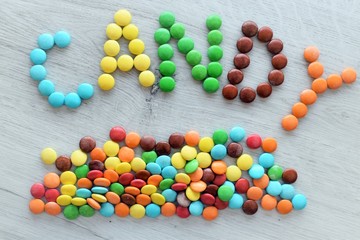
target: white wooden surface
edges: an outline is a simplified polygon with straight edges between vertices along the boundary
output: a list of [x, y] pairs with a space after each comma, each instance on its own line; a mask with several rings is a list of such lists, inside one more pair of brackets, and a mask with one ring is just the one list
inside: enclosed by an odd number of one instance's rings
[[[132, 1], [20, 0], [0, 0], [0, 107], [0, 149], [1, 155], [0, 206], [0, 239], [177, 239], [360, 239], [360, 185], [359, 178], [360, 88], [358, 83], [321, 95], [315, 105], [310, 107], [308, 116], [301, 121], [297, 130], [289, 133], [281, 130], [280, 119], [288, 113], [302, 90], [310, 86], [311, 80], [306, 73], [307, 65], [302, 57], [303, 48], [311, 44], [318, 46], [321, 51], [320, 61], [325, 65], [325, 74], [338, 73], [345, 67], [352, 66], [360, 73], [360, 5], [356, 0], [320, 1], [214, 1], [199, 0], [195, 1]], [[275, 136], [280, 146], [275, 154], [277, 163], [283, 166], [296, 168], [299, 174], [295, 188], [308, 197], [308, 208], [282, 217], [276, 211], [268, 212], [261, 210], [254, 216], [247, 216], [240, 210], [222, 210], [217, 221], [207, 222], [201, 218], [191, 217], [185, 220], [178, 217], [136, 220], [129, 217], [124, 219], [114, 216], [108, 219], [98, 215], [89, 219], [81, 217], [74, 221], [66, 221], [63, 216], [54, 217], [44, 214], [36, 216], [28, 212], [29, 188], [34, 182], [41, 181], [44, 174], [55, 170], [55, 166], [45, 166], [38, 157], [42, 148], [50, 146], [55, 148], [59, 154], [69, 154], [76, 149], [79, 139], [87, 134], [95, 137], [100, 145], [107, 139], [109, 129], [115, 125], [123, 125], [126, 129], [154, 135], [159, 140], [164, 140], [174, 131], [186, 132], [191, 129], [197, 130], [204, 136], [219, 128], [229, 129], [236, 125], [242, 125], [249, 133], [256, 132], [264, 136]], [[152, 57], [152, 71], [158, 66], [157, 47], [153, 39], [159, 13], [169, 9], [176, 14], [177, 20], [186, 24], [187, 34], [195, 40], [196, 46], [205, 56], [207, 47], [205, 20], [210, 13], [219, 13], [223, 19], [224, 74], [221, 79], [221, 85], [226, 84], [226, 72], [232, 68], [232, 58], [236, 52], [235, 41], [241, 36], [240, 27], [245, 20], [254, 20], [260, 26], [267, 25], [274, 29], [274, 36], [282, 39], [285, 44], [284, 53], [288, 56], [289, 64], [285, 71], [286, 81], [282, 86], [274, 88], [273, 96], [266, 100], [258, 99], [250, 105], [241, 104], [238, 100], [230, 102], [224, 100], [220, 91], [213, 95], [206, 95], [200, 85], [192, 80], [189, 68], [182, 56], [176, 53], [175, 61], [178, 67], [176, 76], [177, 84], [176, 90], [169, 95], [159, 91], [151, 95], [149, 89], [139, 88], [136, 71], [127, 74], [116, 72], [116, 88], [109, 92], [100, 92], [96, 85], [97, 77], [100, 73], [98, 65], [103, 54], [102, 47], [105, 40], [105, 28], [113, 19], [113, 14], [120, 8], [129, 9], [133, 15], [133, 22], [140, 28], [140, 36], [147, 44], [146, 52]], [[61, 29], [68, 31], [73, 39], [71, 46], [62, 50], [55, 48], [49, 53], [46, 65], [49, 76], [63, 92], [73, 91], [80, 82], [89, 82], [95, 86], [96, 95], [77, 110], [52, 109], [37, 91], [37, 85], [28, 76], [30, 66], [29, 53], [35, 47], [38, 35], [45, 32], [54, 33]], [[252, 64], [245, 71], [244, 85], [256, 86], [260, 81], [266, 81], [267, 73], [270, 69], [270, 56], [262, 45], [255, 41], [255, 47], [251, 54]], [[126, 49], [126, 44], [122, 42], [122, 50]]]

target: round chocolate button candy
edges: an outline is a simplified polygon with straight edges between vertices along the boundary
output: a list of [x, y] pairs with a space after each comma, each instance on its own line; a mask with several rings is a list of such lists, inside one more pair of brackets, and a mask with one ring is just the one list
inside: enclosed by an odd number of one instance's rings
[[240, 53], [247, 53], [252, 50], [253, 46], [253, 41], [248, 37], [240, 37], [242, 38], [238, 39], [237, 44], [236, 43], [237, 48]]
[[243, 205], [242, 208], [245, 214], [250, 215], [252, 215], [256, 213], [258, 209], [258, 204], [253, 200], [246, 200]]
[[283, 54], [279, 53], [281, 54], [278, 54], [274, 56], [273, 56], [272, 60], [272, 64], [274, 68], [279, 70], [285, 68], [287, 64], [287, 57]]
[[238, 84], [242, 82], [244, 76], [241, 70], [237, 69], [233, 69], [229, 71], [227, 75], [227, 80], [228, 78], [229, 83], [234, 84], [232, 85]]
[[271, 85], [276, 86], [281, 85], [283, 83], [284, 79], [284, 73], [283, 75], [282, 71], [278, 70], [272, 70], [268, 75], [268, 80]]
[[135, 177], [136, 179], [140, 179], [144, 181], [147, 181], [148, 179], [151, 175], [151, 173], [149, 171], [145, 170], [139, 170], [139, 171], [135, 173]]
[[264, 26], [259, 29], [257, 37], [259, 41], [263, 42], [267, 42], [271, 41], [273, 36], [273, 32], [271, 28], [266, 26]]
[[204, 189], [204, 193], [208, 193], [214, 196], [217, 196], [217, 192], [219, 187], [217, 185], [213, 184], [209, 184], [205, 190]]
[[245, 87], [241, 89], [239, 95], [241, 101], [245, 103], [250, 103], [254, 101], [256, 97], [256, 93], [255, 90], [250, 87]]
[[227, 146], [227, 153], [230, 157], [237, 158], [242, 155], [243, 151], [243, 149], [242, 145], [238, 143], [233, 142], [231, 143]]
[[280, 53], [283, 49], [283, 42], [279, 39], [273, 39], [268, 43], [267, 47], [268, 51], [273, 54], [277, 54]]
[[169, 155], [171, 152], [171, 147], [169, 143], [167, 142], [158, 142], [155, 147], [155, 152], [156, 152], [158, 156], [163, 155]]
[[127, 205], [130, 206], [134, 205], [136, 202], [135, 197], [129, 194], [125, 193], [126, 194], [122, 194], [121, 197], [121, 201]]
[[272, 86], [270, 84], [265, 82], [266, 83], [261, 83], [257, 86], [257, 90], [256, 91], [259, 97], [266, 98], [270, 96], [272, 92]]
[[96, 170], [103, 171], [104, 169], [104, 163], [98, 160], [93, 160], [91, 161], [90, 161], [88, 165], [90, 170]]
[[282, 175], [282, 178], [284, 183], [290, 184], [294, 183], [297, 179], [297, 173], [295, 169], [288, 169], [284, 170], [284, 171]]
[[141, 148], [145, 151], [150, 151], [154, 149], [156, 145], [156, 139], [155, 141], [154, 137], [145, 135], [141, 138], [140, 143]]
[[244, 22], [242, 26], [242, 30], [243, 34], [247, 37], [251, 37], [255, 36], [258, 32], [258, 27], [256, 23], [252, 21], [248, 21]]
[[236, 98], [238, 94], [238, 88], [235, 86], [231, 84], [228, 84], [224, 86], [222, 90], [222, 94], [225, 99], [232, 100]]
[[92, 137], [88, 136], [84, 137], [80, 140], [79, 145], [80, 148], [83, 152], [88, 153], [92, 151], [96, 146], [96, 142]]
[[243, 69], [249, 66], [250, 62], [250, 58], [246, 54], [240, 53], [241, 54], [237, 54], [234, 58], [233, 63], [234, 61], [234, 66], [238, 69]]
[[62, 155], [58, 157], [55, 162], [55, 165], [58, 170], [62, 172], [69, 171], [71, 169], [72, 165], [71, 159], [68, 156]]
[[171, 147], [176, 149], [180, 148], [184, 145], [185, 141], [184, 135], [180, 133], [175, 133], [171, 134], [168, 141]]
[[215, 175], [213, 171], [209, 168], [205, 168], [203, 171], [203, 175], [201, 179], [203, 182], [208, 183], [212, 182], [215, 178]]

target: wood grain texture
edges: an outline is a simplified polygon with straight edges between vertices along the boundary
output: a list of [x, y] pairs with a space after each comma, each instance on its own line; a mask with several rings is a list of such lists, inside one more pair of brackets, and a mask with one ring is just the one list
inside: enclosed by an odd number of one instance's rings
[[[360, 88], [358, 83], [321, 95], [315, 105], [310, 107], [308, 116], [300, 122], [299, 129], [290, 133], [283, 131], [280, 126], [281, 117], [290, 112], [292, 104], [296, 102], [301, 91], [310, 86], [311, 80], [306, 73], [307, 66], [302, 57], [303, 48], [312, 44], [318, 46], [321, 51], [320, 61], [325, 65], [325, 74], [337, 73], [347, 66], [352, 66], [360, 72], [360, 40], [360, 6], [356, 0], [316, 1], [307, 0], [296, 3], [292, 1], [193, 1], [177, 0], [130, 1], [24, 0], [0, 0], [0, 90], [0, 147], [1, 157], [0, 204], [0, 239], [165, 239], [360, 239], [360, 186], [359, 182], [360, 114]], [[245, 216], [241, 210], [222, 210], [217, 221], [207, 222], [201, 218], [191, 217], [185, 220], [176, 217], [138, 220], [130, 218], [121, 219], [114, 216], [108, 219], [97, 215], [89, 219], [81, 218], [75, 221], [66, 221], [63, 216], [53, 217], [43, 214], [36, 217], [28, 212], [29, 188], [34, 182], [41, 181], [46, 172], [55, 170], [54, 166], [46, 166], [40, 161], [39, 154], [44, 147], [53, 146], [59, 154], [69, 154], [76, 149], [79, 139], [87, 134], [95, 137], [100, 145], [106, 141], [109, 129], [115, 125], [123, 125], [126, 129], [154, 135], [159, 140], [164, 140], [174, 131], [184, 132], [194, 128], [204, 136], [219, 128], [229, 129], [235, 125], [242, 125], [249, 133], [257, 132], [264, 136], [273, 136], [278, 139], [279, 147], [275, 155], [277, 163], [285, 167], [295, 167], [300, 176], [294, 187], [309, 198], [306, 210], [282, 216], [275, 211], [267, 212], [260, 210], [254, 217]], [[246, 105], [236, 101], [229, 102], [224, 100], [220, 92], [212, 95], [205, 94], [200, 84], [192, 80], [188, 66], [181, 54], [175, 53], [177, 86], [173, 93], [167, 94], [138, 87], [136, 71], [127, 74], [116, 72], [116, 89], [107, 93], [97, 90], [94, 97], [76, 110], [51, 108], [37, 92], [37, 85], [29, 77], [30, 60], [29, 53], [35, 47], [38, 35], [45, 32], [54, 33], [61, 29], [67, 30], [73, 38], [72, 46], [61, 50], [54, 48], [48, 55], [46, 66], [49, 72], [48, 77], [56, 83], [58, 89], [65, 92], [74, 91], [80, 82], [89, 82], [95, 86], [100, 73], [99, 62], [103, 55], [102, 46], [106, 39], [105, 28], [113, 19], [113, 15], [119, 8], [127, 8], [133, 15], [133, 21], [140, 28], [140, 36], [146, 43], [146, 51], [153, 61], [151, 69], [155, 70], [159, 63], [156, 53], [158, 48], [153, 40], [153, 34], [158, 25], [157, 18], [162, 10], [171, 10], [176, 14], [177, 20], [186, 24], [187, 35], [194, 39], [196, 46], [205, 56], [207, 47], [205, 20], [208, 15], [215, 12], [223, 17], [224, 74], [221, 79], [221, 86], [226, 84], [226, 72], [232, 68], [232, 59], [236, 51], [235, 42], [240, 35], [240, 27], [244, 20], [252, 19], [260, 26], [267, 25], [273, 28], [275, 37], [281, 38], [285, 44], [284, 53], [288, 56], [289, 64], [285, 71], [286, 81], [282, 86], [275, 88], [272, 96], [266, 100], [257, 99], [253, 104]], [[244, 84], [254, 87], [260, 82], [266, 80], [267, 72], [271, 69], [270, 58], [263, 45], [256, 41], [251, 55], [252, 64], [245, 71]], [[122, 50], [126, 49], [126, 42], [122, 42]]]

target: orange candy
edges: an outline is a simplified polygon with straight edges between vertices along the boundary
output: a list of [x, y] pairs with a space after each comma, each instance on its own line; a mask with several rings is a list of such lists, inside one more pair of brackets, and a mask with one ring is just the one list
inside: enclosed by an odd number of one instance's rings
[[125, 193], [126, 193], [130, 194], [134, 196], [139, 195], [141, 191], [139, 191], [141, 190], [137, 188], [132, 186], [129, 186], [125, 187]]
[[212, 206], [207, 206], [209, 207], [205, 207], [202, 214], [204, 219], [210, 221], [215, 219], [218, 215], [218, 209], [216, 207]]
[[45, 212], [50, 215], [57, 215], [61, 213], [62, 209], [61, 209], [60, 205], [55, 202], [49, 202], [45, 204]]
[[290, 115], [285, 116], [282, 120], [282, 126], [285, 130], [290, 131], [296, 129], [298, 125], [298, 120], [295, 116], [290, 114]]
[[308, 69], [308, 74], [313, 78], [317, 78], [321, 77], [322, 73], [323, 75], [324, 69], [323, 65], [319, 62], [315, 61], [317, 62], [311, 62], [313, 63], [309, 64]]
[[212, 171], [216, 174], [225, 174], [227, 169], [227, 165], [225, 161], [219, 160], [217, 160], [212, 162], [211, 167]]
[[291, 201], [284, 199], [282, 200], [280, 200], [277, 205], [277, 209], [280, 214], [287, 214], [292, 211], [293, 206], [292, 205]]
[[88, 205], [92, 207], [92, 208], [96, 210], [100, 210], [101, 209], [101, 205], [95, 200], [91, 198], [87, 198], [86, 200]]
[[136, 203], [137, 203], [143, 206], [146, 206], [151, 203], [151, 197], [145, 194], [140, 194], [136, 196]]
[[129, 207], [125, 204], [124, 203], [120, 203], [115, 206], [115, 214], [120, 217], [124, 217], [128, 216], [130, 211]]
[[112, 183], [117, 182], [119, 177], [119, 176], [116, 171], [109, 169], [108, 169], [104, 171], [104, 177], [110, 181]]
[[306, 105], [310, 105], [316, 102], [317, 98], [317, 95], [313, 90], [309, 89], [305, 89], [305, 90], [301, 92], [300, 97], [300, 101]]
[[318, 48], [314, 46], [311, 46], [307, 47], [304, 51], [304, 57], [306, 61], [310, 63], [315, 61], [319, 58], [320, 52]]
[[92, 160], [98, 160], [104, 162], [106, 158], [106, 155], [103, 149], [101, 148], [95, 148], [90, 152], [90, 156]]
[[91, 181], [92, 180], [90, 180], [87, 178], [80, 178], [77, 182], [78, 189], [79, 188], [85, 188], [89, 189], [92, 188], [92, 184], [93, 185]]
[[268, 194], [266, 194], [266, 196], [265, 194], [261, 200], [261, 205], [264, 210], [268, 210], [268, 211], [272, 210], [276, 207], [277, 203], [277, 199], [275, 197]]
[[187, 175], [190, 177], [191, 181], [198, 182], [196, 181], [200, 181], [203, 176], [203, 171], [202, 169], [198, 167], [196, 171], [190, 174]]
[[327, 82], [328, 88], [333, 89], [337, 89], [341, 87], [342, 85], [342, 79], [340, 75], [336, 74], [330, 74], [327, 78]]
[[321, 78], [319, 78], [315, 79], [312, 83], [312, 89], [315, 93], [319, 94], [324, 93], [327, 89], [327, 83], [325, 79]]
[[354, 69], [350, 67], [349, 67], [347, 68], [346, 68], [342, 71], [341, 76], [341, 77], [344, 82], [344, 83], [349, 84], [350, 84], [356, 81], [357, 74], [355, 70], [356, 69]]
[[300, 118], [304, 117], [307, 113], [308, 110], [306, 105], [304, 103], [300, 102], [296, 103], [295, 103], [292, 108], [292, 113], [295, 117]]
[[130, 148], [136, 148], [139, 144], [141, 139], [140, 135], [134, 132], [130, 132], [126, 135], [125, 140], [126, 147], [127, 146]]
[[94, 183], [96, 186], [109, 187], [111, 183], [110, 180], [109, 180], [106, 178], [96, 178], [94, 181]]
[[135, 155], [135, 153], [133, 149], [125, 146], [123, 147], [121, 147], [118, 153], [118, 155], [119, 159], [123, 162], [130, 162], [134, 159]]
[[199, 193], [204, 191], [207, 187], [207, 184], [205, 182], [201, 181], [196, 181], [198, 182], [191, 182], [190, 184], [190, 188], [195, 192], [199, 192]]
[[40, 199], [32, 199], [29, 204], [29, 210], [34, 214], [39, 214], [43, 212], [44, 212], [45, 206], [44, 202]]
[[151, 175], [147, 180], [147, 184], [153, 185], [157, 187], [158, 187], [160, 183], [163, 179], [164, 178], [160, 175]]
[[44, 177], [44, 185], [48, 188], [57, 188], [60, 184], [60, 179], [58, 175], [58, 174], [50, 172], [51, 173], [46, 174]]
[[250, 187], [247, 192], [247, 198], [251, 200], [257, 201], [257, 200], [261, 199], [261, 198], [263, 194], [263, 190], [261, 188], [254, 186], [256, 187], [252, 186], [254, 187]]
[[115, 205], [119, 203], [120, 203], [120, 199], [119, 195], [113, 192], [110, 192], [110, 191], [106, 193], [105, 196], [108, 202]]
[[257, 179], [253, 179], [253, 182], [254, 186], [261, 188], [259, 189], [264, 189], [268, 186], [269, 182], [269, 178], [267, 174], [264, 174], [261, 178]]
[[198, 144], [200, 140], [200, 136], [198, 132], [194, 131], [190, 131], [186, 133], [184, 137], [185, 137], [185, 141], [187, 145], [194, 147], [194, 146], [198, 145]]
[[264, 152], [272, 153], [273, 152], [277, 149], [277, 143], [276, 139], [271, 137], [268, 137], [262, 140], [262, 148]]
[[176, 208], [175, 204], [174, 204], [170, 202], [166, 202], [165, 204], [161, 206], [161, 214], [166, 217], [170, 217], [174, 215], [176, 212]]

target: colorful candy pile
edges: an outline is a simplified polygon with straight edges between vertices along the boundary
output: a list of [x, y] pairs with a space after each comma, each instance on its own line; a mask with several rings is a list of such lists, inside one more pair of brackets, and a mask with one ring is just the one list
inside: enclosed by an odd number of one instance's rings
[[[304, 195], [296, 193], [292, 184], [297, 180], [297, 172], [293, 169], [284, 169], [274, 163], [274, 152], [278, 145], [274, 138], [262, 138], [257, 134], [246, 135], [242, 127], [233, 127], [230, 132], [220, 129], [216, 130], [211, 137], [201, 137], [197, 131], [190, 131], [185, 134], [175, 133], [171, 134], [168, 140], [158, 142], [150, 135], [141, 136], [134, 132], [126, 133], [123, 127], [118, 126], [111, 129], [109, 141], [105, 142], [102, 148], [96, 146], [96, 142], [91, 136], [80, 139], [79, 150], [73, 151], [70, 157], [64, 155], [60, 156], [51, 148], [45, 148], [40, 155], [45, 164], [54, 164], [61, 174], [53, 172], [46, 174], [42, 183], [35, 183], [31, 188], [31, 195], [35, 198], [30, 201], [29, 208], [35, 214], [46, 212], [54, 216], [62, 212], [67, 219], [76, 219], [79, 215], [87, 217], [93, 216], [96, 211], [107, 218], [115, 214], [120, 217], [131, 216], [135, 218], [150, 217], [177, 215], [182, 218], [201, 215], [207, 220], [214, 220], [218, 215], [218, 211], [227, 208], [242, 209], [245, 214], [253, 215], [257, 212], [259, 203], [265, 210], [277, 209], [279, 213], [286, 214], [294, 210], [302, 210], [307, 202]], [[249, 150], [262, 148], [263, 152], [255, 163], [251, 156], [245, 153], [241, 143], [244, 139]], [[141, 157], [135, 155], [135, 150], [138, 146], [143, 150]], [[251, 178], [250, 181], [241, 175], [245, 170]], [[225, 160], [232, 158], [236, 164], [228, 165]]]

